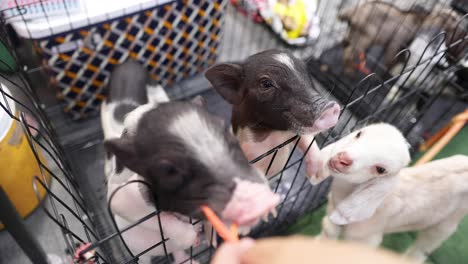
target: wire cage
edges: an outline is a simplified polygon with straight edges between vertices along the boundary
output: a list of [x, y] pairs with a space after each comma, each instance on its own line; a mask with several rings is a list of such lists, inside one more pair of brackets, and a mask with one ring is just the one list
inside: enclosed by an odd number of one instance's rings
[[[336, 98], [344, 106], [339, 122], [333, 129], [316, 137], [319, 146], [327, 145], [356, 128], [379, 121], [392, 123], [401, 129], [415, 151], [420, 143], [446, 123], [452, 116], [466, 108], [468, 93], [467, 77], [468, 23], [466, 1], [386, 1], [385, 7], [356, 7], [364, 1], [335, 0], [331, 1], [316, 1], [314, 26], [319, 32], [299, 44], [289, 41], [261, 17], [261, 7], [252, 4], [266, 1], [191, 0], [179, 1], [139, 1], [127, 8], [93, 11], [91, 1], [55, 1], [62, 5], [49, 12], [48, 1], [38, 0], [25, 4], [20, 1], [10, 1], [12, 6], [4, 7], [1, 37], [5, 50], [12, 53], [12, 60], [2, 55], [0, 96], [9, 100], [0, 101], [2, 109], [20, 125], [42, 173], [33, 178], [33, 189], [47, 191], [45, 201], [39, 204], [49, 225], [45, 235], [60, 234], [57, 250], [67, 252], [70, 260], [76, 255], [79, 247], [86, 244], [87, 248], [78, 253], [93, 252], [94, 263], [136, 263], [142, 255], [155, 248], [160, 248], [164, 254], [152, 260], [158, 264], [172, 261], [164, 246], [168, 239], [161, 228], [162, 241], [141, 252], [130, 252], [121, 234], [160, 213], [155, 212], [121, 230], [117, 228], [107, 199], [102, 134], [97, 116], [99, 105], [106, 95], [105, 85], [112, 67], [134, 57], [148, 68], [155, 82], [162, 83], [173, 100], [185, 99], [200, 94], [207, 98], [209, 110], [229, 120], [230, 108], [212, 89], [200, 73], [214, 62], [240, 61], [257, 52], [272, 48], [287, 49], [306, 62], [317, 89], [327, 96]], [[254, 228], [249, 235], [254, 238], [285, 234], [298, 217], [317, 208], [325, 202], [330, 180], [313, 187], [307, 179], [302, 165], [303, 155], [295, 150], [300, 136], [296, 136], [250, 162], [276, 156], [277, 150], [287, 145], [295, 146], [283, 170], [270, 179], [270, 187], [282, 196], [277, 217]], [[399, 29], [408, 27], [407, 17], [414, 13], [428, 16], [443, 9], [457, 13], [455, 21], [445, 20], [434, 27], [419, 23], [410, 38], [400, 41]], [[187, 249], [189, 256], [185, 263], [196, 261], [207, 264], [214, 251], [211, 241], [204, 240], [198, 246]], [[356, 17], [364, 18], [369, 24], [392, 33], [382, 41], [379, 32], [367, 32], [365, 27], [352, 21]], [[19, 106], [21, 115], [12, 111], [11, 102]], [[347, 21], [339, 18], [344, 10], [349, 10]], [[55, 11], [60, 11], [63, 23], [58, 23]], [[37, 18], [41, 19], [40, 26], [30, 22]], [[390, 48], [396, 41], [400, 44], [396, 50]], [[351, 59], [345, 63], [345, 54], [351, 54]], [[193, 225], [199, 225], [200, 221], [189, 219]], [[395, 5], [401, 14], [390, 11]], [[38, 236], [39, 244], [49, 251]], [[245, 10], [246, 2], [252, 5]], [[446, 23], [452, 23], [447, 31]], [[50, 182], [45, 175], [53, 177]]]

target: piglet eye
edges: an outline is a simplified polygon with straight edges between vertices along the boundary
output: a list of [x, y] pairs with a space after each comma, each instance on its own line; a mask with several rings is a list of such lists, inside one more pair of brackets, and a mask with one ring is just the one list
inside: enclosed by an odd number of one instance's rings
[[382, 174], [386, 173], [386, 169], [382, 167], [378, 166], [376, 166], [376, 170], [378, 174]]
[[361, 137], [362, 132], [360, 131], [356, 134], [355, 138], [357, 138], [357, 139]]
[[152, 180], [153, 180], [160, 189], [168, 191], [175, 191], [183, 184], [184, 178], [182, 174], [182, 170], [178, 167], [172, 162], [168, 160], [160, 160], [156, 165], [150, 172], [148, 176]]
[[161, 173], [165, 175], [175, 175], [177, 172], [177, 168], [171, 163], [167, 161], [163, 161], [159, 164], [158, 168], [160, 172]]
[[263, 79], [262, 81], [261, 79], [261, 84], [262, 88], [271, 88], [275, 85], [273, 85], [273, 81], [269, 79]]

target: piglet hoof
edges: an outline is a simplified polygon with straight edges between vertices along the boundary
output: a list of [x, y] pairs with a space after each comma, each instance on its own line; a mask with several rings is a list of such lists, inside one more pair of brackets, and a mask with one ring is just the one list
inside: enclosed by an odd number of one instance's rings
[[193, 226], [195, 232], [198, 233], [202, 233], [203, 229], [203, 223], [201, 220], [200, 222], [194, 225]]
[[326, 174], [324, 166], [325, 162], [324, 155], [318, 147], [316, 143], [314, 142], [307, 153], [304, 157], [305, 168], [307, 177], [311, 183], [311, 184], [315, 185], [319, 183], [325, 179], [327, 175]]
[[322, 174], [323, 161], [320, 159], [312, 159], [308, 158], [307, 160], [306, 158], [306, 173], [308, 178], [312, 185], [316, 185], [318, 184], [325, 179]]
[[323, 179], [316, 175], [309, 177], [308, 175], [309, 181], [310, 183], [315, 186], [316, 185], [320, 184], [323, 180]]

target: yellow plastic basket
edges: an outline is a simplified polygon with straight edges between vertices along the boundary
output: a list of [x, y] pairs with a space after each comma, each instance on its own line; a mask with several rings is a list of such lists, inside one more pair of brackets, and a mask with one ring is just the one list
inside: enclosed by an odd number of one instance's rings
[[[37, 162], [20, 123], [12, 118], [0, 107], [0, 184], [22, 217], [26, 217], [36, 209], [39, 203], [33, 188], [33, 177], [38, 176], [41, 180], [42, 178], [38, 162]], [[19, 113], [13, 101], [8, 99], [5, 101], [4, 97], [0, 95], [0, 104], [4, 105], [8, 105], [14, 115], [19, 117]], [[39, 184], [38, 188], [41, 200], [44, 198], [46, 191]], [[38, 156], [41, 161], [45, 164], [45, 159], [39, 148], [37, 148]], [[9, 94], [9, 89], [2, 83], [2, 90]], [[50, 175], [44, 175], [47, 182], [50, 182]], [[0, 231], [4, 226], [0, 223]]]

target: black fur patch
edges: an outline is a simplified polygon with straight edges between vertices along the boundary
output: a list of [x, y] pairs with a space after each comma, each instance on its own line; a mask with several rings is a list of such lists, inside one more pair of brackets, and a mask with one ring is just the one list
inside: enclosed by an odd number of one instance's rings
[[[294, 131], [300, 134], [302, 128], [312, 126], [314, 122], [320, 115], [329, 101], [316, 90], [303, 61], [296, 58], [289, 52], [274, 50], [268, 50], [251, 56], [242, 63], [227, 63], [215, 65], [207, 71], [206, 76], [216, 90], [229, 102], [233, 104], [232, 123], [234, 131], [241, 127], [248, 127], [253, 131], [260, 134], [259, 139], [263, 138], [264, 134], [274, 130], [285, 131]], [[278, 60], [279, 55], [287, 58], [287, 64]]]
[[[197, 218], [203, 217], [199, 209], [201, 205], [207, 204], [218, 213], [222, 211], [232, 196], [235, 186], [234, 177], [254, 182], [262, 183], [264, 181], [248, 163], [240, 148], [237, 140], [223, 125], [216, 116], [210, 114], [201, 106], [188, 102], [171, 102], [160, 104], [155, 108], [144, 113], [138, 123], [135, 134], [123, 134], [121, 138], [105, 141], [106, 150], [116, 155], [117, 162], [142, 176], [151, 186], [151, 197], [157, 197], [160, 210], [177, 212]], [[219, 164], [213, 164], [209, 166], [203, 162], [204, 157], [192, 152], [185, 139], [173, 134], [168, 128], [178, 117], [189, 111], [194, 111], [202, 122], [207, 127], [205, 131], [194, 130], [190, 132], [194, 134], [192, 138], [205, 136], [208, 130], [214, 130], [220, 136], [228, 148], [227, 157], [220, 157]]]

